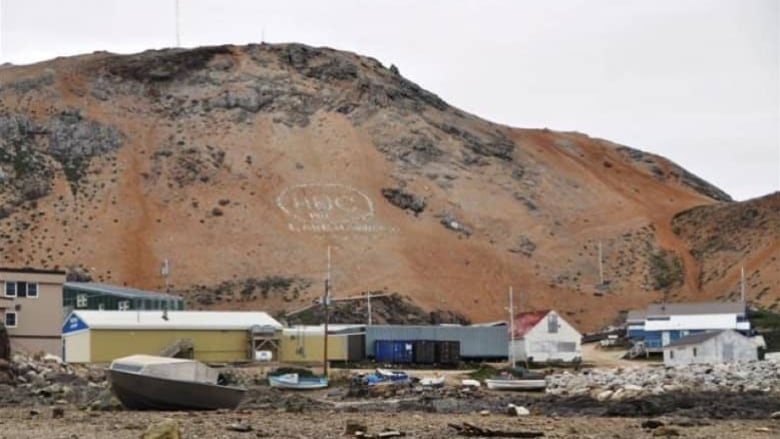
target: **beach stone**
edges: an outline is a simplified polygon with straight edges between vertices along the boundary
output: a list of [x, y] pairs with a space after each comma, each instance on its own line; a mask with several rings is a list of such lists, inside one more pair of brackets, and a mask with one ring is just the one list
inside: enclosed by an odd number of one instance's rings
[[488, 410], [481, 410], [479, 413], [480, 416], [486, 416], [490, 415], [491, 412]]
[[365, 433], [367, 430], [367, 426], [359, 421], [351, 420], [347, 420], [345, 430], [345, 435], [355, 435], [359, 432]]
[[144, 439], [181, 439], [178, 423], [174, 419], [166, 418], [156, 423], [149, 426], [143, 434], [141, 438]]
[[242, 432], [251, 432], [252, 430], [252, 426], [246, 422], [242, 421], [234, 423], [227, 425], [227, 430], [231, 431]]
[[664, 423], [658, 420], [652, 419], [642, 422], [641, 427], [645, 429], [655, 429], [664, 426]]
[[517, 406], [513, 404], [509, 404], [508, 409], [508, 411], [510, 415], [519, 416], [526, 416], [530, 415], [530, 411], [525, 407], [521, 406]]
[[769, 417], [772, 419], [780, 419], [780, 411], [776, 411], [776, 412], [771, 413]]

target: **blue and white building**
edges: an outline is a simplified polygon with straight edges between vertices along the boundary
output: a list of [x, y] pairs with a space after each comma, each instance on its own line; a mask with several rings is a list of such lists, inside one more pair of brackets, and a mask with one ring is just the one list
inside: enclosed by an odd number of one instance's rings
[[683, 337], [694, 334], [713, 331], [726, 330], [733, 330], [748, 336], [750, 332], [750, 324], [747, 318], [747, 309], [744, 302], [700, 302], [696, 303], [673, 303], [651, 304], [644, 310], [633, 310], [628, 313], [627, 320], [627, 336], [634, 341], [643, 341], [645, 349], [650, 352], [661, 352], [665, 346]]

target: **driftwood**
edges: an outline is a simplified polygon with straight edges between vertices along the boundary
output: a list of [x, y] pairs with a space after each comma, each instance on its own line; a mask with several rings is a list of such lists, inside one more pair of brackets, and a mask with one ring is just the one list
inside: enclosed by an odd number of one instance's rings
[[502, 431], [483, 427], [479, 427], [469, 423], [464, 423], [460, 424], [447, 424], [452, 428], [456, 430], [458, 435], [470, 437], [493, 437], [516, 438], [535, 438], [544, 436], [544, 432], [524, 431]]

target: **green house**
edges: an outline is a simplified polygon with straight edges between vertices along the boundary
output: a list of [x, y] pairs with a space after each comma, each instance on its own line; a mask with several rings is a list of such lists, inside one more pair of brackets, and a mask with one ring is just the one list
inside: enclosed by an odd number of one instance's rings
[[63, 306], [67, 312], [74, 310], [117, 310], [121, 311], [136, 310], [168, 310], [175, 311], [184, 309], [184, 302], [181, 297], [169, 294], [142, 290], [128, 287], [89, 282], [65, 282], [63, 289]]

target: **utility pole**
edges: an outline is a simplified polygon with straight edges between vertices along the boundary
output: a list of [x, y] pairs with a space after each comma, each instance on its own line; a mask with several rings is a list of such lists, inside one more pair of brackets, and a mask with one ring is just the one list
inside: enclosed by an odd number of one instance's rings
[[329, 312], [331, 281], [331, 249], [329, 245], [327, 248], [327, 266], [324, 295], [323, 299], [324, 313], [324, 335], [323, 358], [323, 374], [327, 379], [328, 375], [328, 334]]
[[372, 326], [372, 318], [371, 297], [371, 291], [367, 291], [367, 304], [368, 322], [368, 326]]
[[741, 279], [740, 284], [741, 302], [745, 304], [745, 278], [744, 265], [742, 265], [741, 268]]
[[166, 293], [169, 293], [169, 281], [170, 267], [168, 258], [165, 258], [161, 266], [161, 275], [162, 275], [164, 279], [165, 289]]
[[516, 361], [515, 357], [514, 334], [514, 320], [513, 295], [513, 289], [510, 285], [509, 292], [509, 311], [510, 333], [510, 367], [514, 368]]

